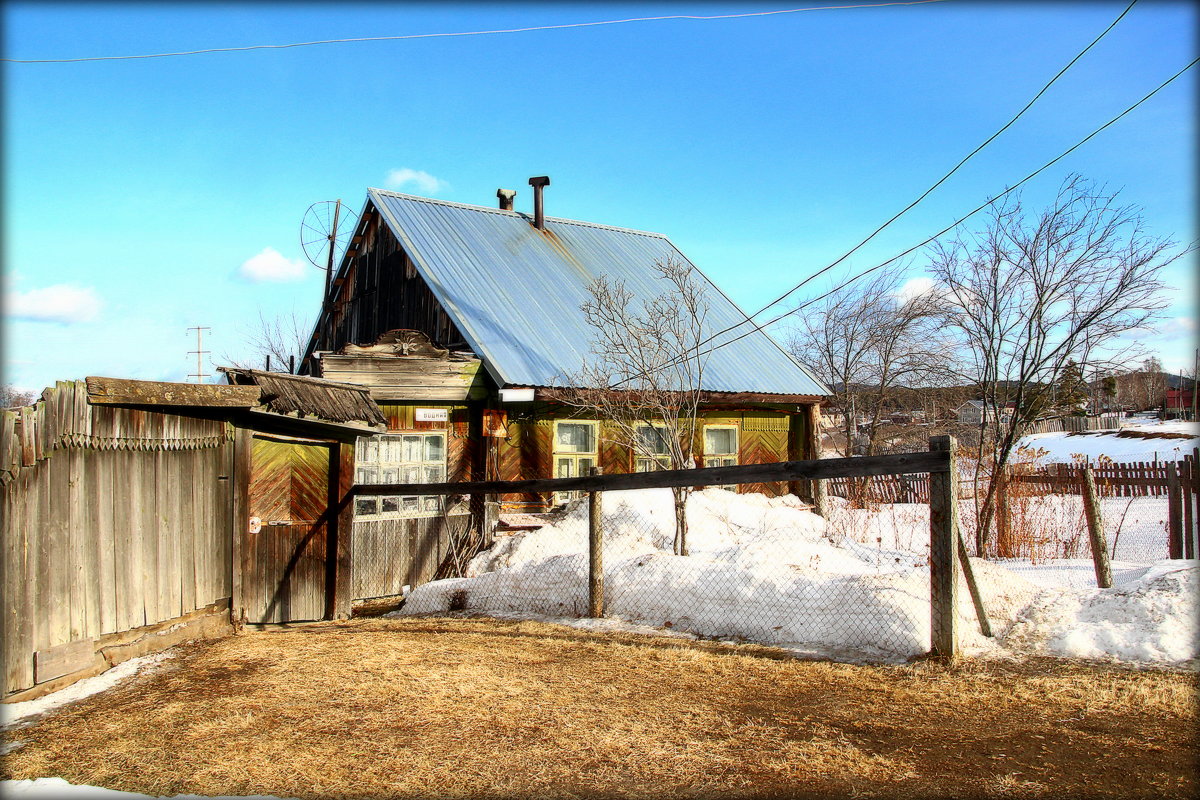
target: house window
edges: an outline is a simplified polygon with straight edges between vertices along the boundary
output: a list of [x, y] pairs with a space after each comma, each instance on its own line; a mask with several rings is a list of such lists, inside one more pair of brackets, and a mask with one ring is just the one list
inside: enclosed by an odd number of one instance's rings
[[[554, 477], [559, 478], [578, 477], [588, 474], [588, 470], [597, 464], [597, 422], [555, 421], [554, 426], [553, 455], [554, 461]], [[554, 503], [562, 503], [582, 494], [578, 492], [555, 492]]]
[[704, 430], [704, 467], [734, 466], [738, 464], [738, 427], [734, 425], [705, 425]]
[[[356, 446], [356, 484], [444, 483], [446, 475], [446, 434], [442, 432], [421, 432], [359, 437]], [[362, 520], [423, 517], [441, 514], [443, 497], [439, 496], [385, 495], [355, 498], [355, 518]]]
[[635, 430], [639, 445], [634, 450], [635, 472], [648, 472], [658, 470], [671, 469], [671, 449], [669, 443], [669, 433], [663, 425], [639, 424]]

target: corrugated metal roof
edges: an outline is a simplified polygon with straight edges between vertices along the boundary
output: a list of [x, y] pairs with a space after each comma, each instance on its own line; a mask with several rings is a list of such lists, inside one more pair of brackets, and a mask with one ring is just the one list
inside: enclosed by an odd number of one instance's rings
[[[692, 264], [664, 235], [546, 216], [546, 231], [538, 231], [522, 213], [424, 198], [369, 188], [369, 196], [442, 305], [500, 386], [561, 386], [566, 375], [578, 372], [588, 358], [593, 334], [580, 309], [589, 296], [588, 287], [601, 274], [623, 282], [636, 298], [652, 298], [665, 289], [653, 268], [656, 261], [670, 258]], [[757, 332], [711, 352], [705, 365], [704, 390], [719, 392], [826, 395], [830, 392], [765, 333]], [[708, 324], [716, 331], [745, 320], [746, 315], [708, 280]], [[727, 337], [746, 332], [747, 325]]]

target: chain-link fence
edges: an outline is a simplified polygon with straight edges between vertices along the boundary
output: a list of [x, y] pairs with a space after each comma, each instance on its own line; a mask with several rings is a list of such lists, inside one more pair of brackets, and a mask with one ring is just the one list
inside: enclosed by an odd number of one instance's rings
[[[827, 657], [878, 659], [905, 658], [928, 652], [937, 636], [938, 596], [931, 584], [935, 519], [931, 506], [931, 474], [896, 466], [892, 474], [844, 475], [824, 481], [820, 499], [805, 482], [772, 484], [780, 489], [796, 488], [823, 505], [821, 515], [794, 493], [771, 496], [737, 489], [764, 486], [761, 474], [681, 493], [667, 486], [585, 492], [550, 514], [503, 512], [497, 495], [472, 494], [446, 504], [460, 515], [454, 525], [428, 521], [426, 569], [405, 585], [402, 614], [459, 612], [566, 619], [577, 625], [638, 627], [714, 639], [756, 642]], [[1095, 588], [1096, 570], [1083, 497], [1074, 474], [1056, 470], [1052, 480], [1009, 481], [979, 558], [976, 491], [971, 466], [960, 461], [955, 488], [963, 564], [957, 571], [956, 627], [962, 644], [985, 646], [1005, 633], [1047, 590]], [[1170, 497], [1155, 485], [1155, 476], [1133, 476], [1125, 486], [1111, 470], [1098, 480], [1104, 544], [1115, 586], [1136, 580], [1170, 553]], [[385, 571], [403, 563], [405, 554], [377, 549], [373, 557], [389, 561]], [[837, 459], [847, 471], [872, 459]], [[998, 519], [1004, 526], [1003, 552], [996, 546]], [[639, 476], [643, 484], [669, 472]], [[880, 456], [876, 461], [921, 456]]]

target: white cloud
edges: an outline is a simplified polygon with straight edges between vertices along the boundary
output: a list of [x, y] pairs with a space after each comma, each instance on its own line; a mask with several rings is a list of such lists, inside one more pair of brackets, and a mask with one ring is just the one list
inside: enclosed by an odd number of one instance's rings
[[922, 276], [910, 279], [903, 284], [896, 292], [896, 296], [901, 302], [906, 303], [912, 300], [930, 293], [934, 288], [934, 281], [930, 278]]
[[410, 185], [414, 188], [426, 194], [435, 194], [450, 187], [448, 183], [424, 171], [407, 168], [391, 169], [386, 176], [386, 184], [388, 188], [398, 190]]
[[306, 276], [307, 270], [305, 264], [299, 260], [289, 260], [272, 247], [266, 247], [258, 254], [242, 263], [238, 271], [239, 276], [246, 280], [253, 282], [281, 282], [302, 280]]
[[91, 321], [97, 317], [103, 304], [102, 300], [93, 288], [67, 284], [59, 284], [23, 292], [9, 290], [7, 301], [7, 314], [12, 318], [29, 321], [54, 322], [64, 325]]

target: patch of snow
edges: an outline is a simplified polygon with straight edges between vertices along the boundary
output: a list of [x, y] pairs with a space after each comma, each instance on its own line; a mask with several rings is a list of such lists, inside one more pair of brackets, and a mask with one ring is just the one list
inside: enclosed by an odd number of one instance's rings
[[66, 704], [74, 702], [105, 690], [128, 678], [173, 656], [168, 653], [158, 653], [130, 659], [98, 675], [80, 680], [62, 689], [28, 701], [0, 704], [0, 731], [21, 726], [34, 719]]
[[[27, 780], [8, 780], [0, 781], [0, 792], [5, 797], [38, 798], [63, 798], [89, 800], [120, 800], [143, 799], [150, 800], [150, 795], [112, 790], [89, 785], [74, 785], [61, 778], [52, 777]], [[211, 797], [190, 794], [173, 796], [167, 800], [214, 800]], [[281, 800], [271, 795], [245, 796], [246, 800]]]
[[1010, 629], [1004, 643], [1013, 649], [1070, 657], [1158, 663], [1183, 663], [1200, 659], [1200, 625], [1197, 620], [1197, 593], [1200, 588], [1200, 561], [1160, 561], [1149, 568], [1141, 577], [1110, 589], [1048, 592], [1031, 604]]
[[1046, 451], [1036, 458], [1037, 463], [1073, 463], [1081, 455], [1094, 461], [1103, 456], [1117, 462], [1177, 461], [1200, 446], [1200, 423], [1176, 420], [1166, 421], [1150, 420], [1123, 424], [1120, 431], [1185, 434], [1190, 438], [1158, 438], [1118, 437], [1116, 431], [1099, 431], [1075, 434], [1060, 432], [1028, 435], [1019, 440], [1017, 446], [1033, 452]]

